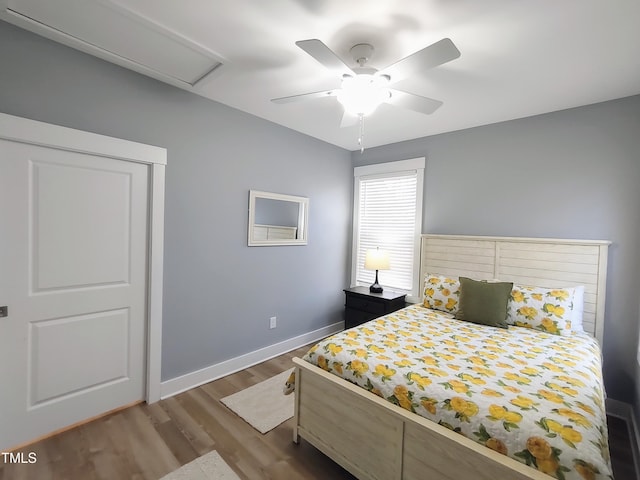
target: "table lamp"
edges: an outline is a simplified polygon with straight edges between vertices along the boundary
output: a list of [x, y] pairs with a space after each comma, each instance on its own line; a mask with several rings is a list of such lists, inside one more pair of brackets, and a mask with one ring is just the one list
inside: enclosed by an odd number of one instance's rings
[[365, 259], [364, 268], [370, 270], [376, 270], [375, 283], [371, 285], [369, 290], [373, 293], [382, 293], [383, 289], [378, 282], [378, 270], [389, 270], [389, 253], [376, 247], [376, 249], [367, 250]]

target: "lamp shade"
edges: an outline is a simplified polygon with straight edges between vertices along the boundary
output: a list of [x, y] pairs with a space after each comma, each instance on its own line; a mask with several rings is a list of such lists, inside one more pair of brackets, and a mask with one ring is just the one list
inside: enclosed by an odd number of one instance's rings
[[370, 270], [388, 270], [390, 267], [389, 256], [388, 252], [383, 250], [377, 249], [371, 249], [367, 250], [365, 259], [364, 268]]

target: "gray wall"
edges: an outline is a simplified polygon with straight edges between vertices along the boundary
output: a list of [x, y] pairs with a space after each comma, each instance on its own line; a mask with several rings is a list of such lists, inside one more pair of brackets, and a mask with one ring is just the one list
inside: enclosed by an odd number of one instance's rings
[[[342, 320], [343, 289], [348, 283], [348, 246], [350, 242], [352, 171], [349, 152], [203, 98], [134, 73], [0, 22], [0, 108], [1, 112], [167, 148], [164, 312], [162, 358], [162, 379], [169, 379], [325, 326]], [[305, 246], [273, 247], [247, 247], [248, 191], [254, 189], [310, 197], [309, 245]], [[269, 331], [269, 316], [278, 316], [278, 328]]]
[[638, 297], [640, 290], [640, 214], [640, 95], [624, 99], [399, 143], [352, 153], [354, 166], [422, 156], [426, 156], [423, 233], [522, 236], [610, 240], [606, 315], [603, 348], [605, 383], [609, 396], [630, 403], [634, 396], [634, 386], [640, 382], [636, 361], [638, 334]]

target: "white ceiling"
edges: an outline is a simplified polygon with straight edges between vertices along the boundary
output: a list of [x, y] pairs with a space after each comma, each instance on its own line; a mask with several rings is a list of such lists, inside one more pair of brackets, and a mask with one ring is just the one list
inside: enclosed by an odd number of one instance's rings
[[[636, 0], [423, 0], [181, 0], [0, 0], [1, 18], [67, 44], [163, 80], [219, 102], [350, 150], [357, 150], [358, 127], [339, 128], [343, 110], [334, 97], [278, 105], [269, 100], [273, 98], [340, 87], [340, 75], [330, 71], [295, 45], [298, 40], [319, 38], [349, 65], [354, 65], [348, 50], [356, 43], [370, 43], [377, 49], [369, 65], [380, 69], [443, 38], [449, 37], [462, 53], [460, 58], [395, 83], [393, 87], [443, 101], [444, 105], [430, 116], [383, 104], [365, 122], [364, 146], [370, 147], [640, 94], [640, 1]], [[171, 75], [183, 62], [192, 81], [182, 81], [157, 72], [164, 68]], [[223, 65], [196, 82], [218, 60]], [[147, 68], [135, 65], [147, 56]], [[85, 42], [104, 47], [100, 51]], [[44, 29], [42, 22], [56, 27]], [[13, 13], [23, 11], [22, 19]]]

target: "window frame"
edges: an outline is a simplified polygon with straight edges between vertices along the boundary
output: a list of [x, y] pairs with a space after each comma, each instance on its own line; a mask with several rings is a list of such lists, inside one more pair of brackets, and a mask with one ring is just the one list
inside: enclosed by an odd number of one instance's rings
[[416, 176], [416, 203], [414, 229], [412, 279], [412, 290], [405, 290], [393, 289], [407, 294], [407, 302], [418, 303], [420, 299], [421, 286], [419, 277], [420, 273], [420, 241], [422, 233], [422, 224], [424, 174], [426, 160], [424, 156], [411, 159], [354, 167], [353, 216], [351, 275], [351, 286], [365, 285], [357, 283], [357, 265], [359, 242], [359, 234], [360, 220], [359, 216], [360, 206], [360, 183], [362, 179], [378, 176], [403, 176], [414, 172]]

